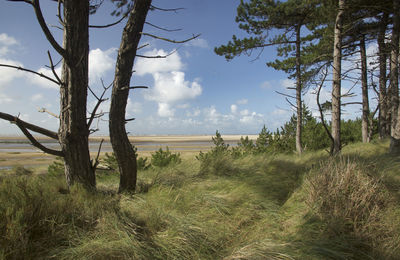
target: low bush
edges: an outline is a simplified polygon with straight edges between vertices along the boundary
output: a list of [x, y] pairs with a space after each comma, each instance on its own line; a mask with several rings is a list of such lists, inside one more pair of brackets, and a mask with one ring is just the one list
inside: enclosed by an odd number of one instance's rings
[[161, 147], [157, 152], [151, 154], [151, 165], [158, 167], [165, 167], [172, 164], [178, 164], [182, 161], [179, 153], [171, 153], [167, 145], [165, 152]]

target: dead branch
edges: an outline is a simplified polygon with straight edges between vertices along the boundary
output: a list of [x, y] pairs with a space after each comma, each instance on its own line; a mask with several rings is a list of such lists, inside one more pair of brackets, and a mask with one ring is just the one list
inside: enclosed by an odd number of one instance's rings
[[54, 117], [59, 119], [59, 116], [54, 113], [53, 114], [50, 110], [49, 112], [46, 108], [38, 108], [38, 112], [42, 113], [46, 113]]
[[13, 68], [15, 69], [24, 71], [32, 73], [44, 78], [58, 85], [60, 85], [60, 83], [58, 81], [51, 78], [47, 76], [42, 73], [41, 73], [28, 69], [18, 66], [11, 65], [5, 64], [0, 64], [0, 67], [4, 67]]
[[175, 13], [180, 10], [185, 10], [185, 8], [176, 8], [168, 9], [157, 7], [153, 5], [152, 4], [150, 8], [153, 10], [158, 10], [168, 12], [175, 12]]
[[294, 96], [289, 95], [278, 91], [274, 91], [277, 93], [283, 96], [295, 99], [297, 98]]
[[147, 33], [142, 32], [141, 34], [147, 36], [157, 39], [172, 43], [178, 44], [183, 43], [185, 43], [195, 39], [199, 37], [201, 34], [194, 35], [190, 38], [183, 40], [179, 41], [177, 40], [173, 40], [166, 38], [162, 37]]
[[183, 29], [169, 29], [158, 26], [153, 24], [149, 22], [145, 22], [145, 24], [146, 24], [157, 29], [169, 32], [173, 32], [180, 31]]
[[105, 25], [89, 25], [89, 28], [106, 28], [114, 26], [118, 24], [122, 21], [127, 17], [129, 13], [126, 13], [126, 14], [122, 16], [122, 18], [117, 21], [116, 22]]
[[40, 127], [36, 125], [31, 124], [22, 120], [17, 117], [6, 113], [0, 112], [0, 118], [8, 121], [12, 123], [17, 123], [25, 128], [38, 133], [57, 140], [59, 139], [57, 133], [44, 128]]
[[51, 56], [50, 51], [47, 51], [50, 63], [50, 67], [53, 73], [53, 74], [57, 80], [59, 85], [62, 85], [62, 82], [55, 70], [55, 67]]
[[[176, 52], [177, 51], [175, 48], [175, 50], [171, 52], [166, 55], [163, 55], [149, 56], [136, 54], [136, 57], [143, 58], [155, 59], [162, 58], [166, 58], [170, 56]], [[134, 70], [133, 72], [135, 72]]]
[[132, 86], [128, 87], [125, 87], [120, 89], [120, 90], [133, 89], [147, 89], [150, 87], [146, 86]]
[[90, 87], [88, 87], [88, 88], [93, 95], [94, 95], [97, 100], [97, 102], [92, 112], [88, 122], [87, 125], [88, 129], [90, 129], [90, 127], [94, 119], [100, 117], [104, 115], [104, 113], [99, 114], [101, 115], [96, 114], [98, 107], [99, 109], [100, 104], [107, 100], [109, 100], [103, 98], [108, 89], [114, 84], [112, 83], [106, 87], [104, 85], [103, 80], [101, 80], [103, 85], [103, 91], [100, 97], [97, 97], [95, 93], [92, 91]]
[[102, 145], [104, 141], [104, 139], [102, 139], [99, 146], [98, 152], [96, 158], [92, 167], [95, 169], [96, 169], [99, 163], [99, 158], [101, 150]]

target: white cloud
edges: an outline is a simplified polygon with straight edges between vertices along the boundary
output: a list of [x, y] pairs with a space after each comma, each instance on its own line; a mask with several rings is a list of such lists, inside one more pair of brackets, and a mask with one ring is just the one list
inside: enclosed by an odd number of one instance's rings
[[238, 109], [238, 106], [236, 104], [232, 104], [230, 108], [231, 109], [231, 113], [234, 114], [236, 114]]
[[[174, 53], [165, 58], [148, 59], [144, 58], [139, 58], [135, 65], [135, 70], [137, 75], [142, 76], [146, 74], [152, 74], [165, 72], [178, 71], [182, 70], [184, 66], [178, 53], [179, 52], [174, 52]], [[160, 50], [154, 49], [151, 51], [146, 52], [142, 55], [149, 56], [165, 56], [169, 54], [169, 53], [161, 49]]]
[[293, 80], [289, 79], [283, 79], [285, 80], [280, 80], [280, 83], [283, 88], [288, 89], [286, 88], [291, 88], [295, 87], [295, 82]]
[[6, 95], [7, 94], [1, 93], [0, 94], [0, 105], [3, 104], [8, 104], [13, 102], [13, 99]]
[[290, 112], [287, 110], [281, 109], [277, 109], [273, 111], [272, 114], [273, 115], [281, 116], [282, 115], [286, 115]]
[[158, 115], [161, 117], [168, 117], [170, 118], [174, 116], [175, 110], [171, 108], [169, 104], [167, 103], [158, 103]]
[[193, 82], [185, 81], [185, 76], [184, 72], [177, 71], [173, 71], [170, 73], [157, 73], [153, 74], [155, 83], [153, 89], [146, 93], [147, 98], [158, 102], [169, 103], [171, 104], [189, 99], [193, 99], [198, 96], [202, 94], [202, 87], [195, 81]]
[[0, 36], [0, 56], [4, 56], [11, 52], [10, 47], [11, 46], [15, 45], [19, 45], [19, 43], [15, 38], [4, 33], [1, 33]]
[[[26, 76], [25, 72], [17, 70], [18, 69], [4, 67], [0, 67], [0, 88], [7, 85], [15, 79], [17, 78], [21, 78]], [[0, 63], [10, 65], [23, 67], [22, 63], [13, 60], [5, 59], [0, 58]]]
[[142, 104], [138, 102], [132, 102], [130, 98], [128, 98], [127, 106], [126, 109], [126, 113], [129, 115], [133, 114], [131, 115], [140, 114], [142, 111]]
[[111, 48], [107, 50], [103, 51], [101, 49], [97, 48], [98, 49], [91, 50], [89, 54], [89, 80], [92, 84], [95, 80], [97, 80], [103, 77], [106, 72], [113, 69], [115, 65], [115, 61], [112, 55], [116, 53], [116, 49], [115, 48]]
[[248, 103], [248, 99], [240, 99], [242, 100], [238, 100], [237, 103], [238, 104], [243, 105]]
[[[57, 90], [59, 89], [59, 85], [45, 78], [33, 74], [29, 74], [28, 78], [29, 78], [31, 83], [35, 84], [40, 87], [48, 89], [53, 89]], [[55, 79], [55, 77], [51, 69], [42, 67], [37, 72], [42, 74], [53, 79]], [[55, 71], [59, 77], [61, 77], [61, 73], [62, 67], [60, 66], [56, 68]]]
[[240, 115], [245, 116], [249, 115], [250, 111], [249, 113], [249, 110], [245, 109], [245, 110], [240, 111]]
[[242, 117], [239, 121], [244, 124], [262, 124], [263, 122], [263, 115], [261, 114], [255, 113], [257, 112], [253, 112], [250, 114], [248, 114]]
[[197, 47], [201, 48], [205, 48], [205, 49], [209, 48], [209, 44], [208, 44], [207, 40], [206, 40], [202, 38], [197, 38], [193, 40], [186, 43], [184, 44], [187, 46]]
[[41, 94], [36, 94], [31, 97], [31, 101], [35, 102], [43, 99], [43, 95]]
[[[178, 53], [176, 52], [164, 59], [141, 59], [136, 63], [135, 68], [137, 75], [141, 75], [151, 74], [154, 80], [154, 86], [143, 95], [147, 100], [151, 100], [158, 103], [158, 115], [162, 117], [173, 117], [175, 112], [174, 105], [177, 108], [189, 108], [188, 100], [194, 99], [202, 94], [202, 88], [199, 83], [200, 79], [196, 79], [193, 81], [189, 81], [185, 80], [185, 74], [182, 70], [184, 66]], [[167, 51], [155, 49], [144, 54], [148, 56], [167, 55]]]

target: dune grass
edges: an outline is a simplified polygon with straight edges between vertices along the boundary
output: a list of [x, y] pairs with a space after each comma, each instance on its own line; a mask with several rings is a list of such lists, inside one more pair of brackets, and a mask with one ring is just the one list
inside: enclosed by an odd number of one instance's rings
[[44, 175], [30, 174], [19, 169], [17, 173], [4, 175], [0, 180], [0, 259], [336, 259], [400, 259], [400, 158], [386, 155], [388, 143], [377, 142], [372, 144], [357, 144], [345, 147], [342, 156], [330, 159], [324, 151], [303, 154], [302, 158], [292, 155], [252, 155], [235, 159], [225, 154], [202, 163], [193, 157], [184, 157], [182, 163], [166, 167], [155, 167], [139, 172], [138, 189], [136, 195], [116, 194], [119, 179], [117, 173], [106, 171], [98, 171], [98, 191], [89, 193], [77, 185], [68, 191], [63, 177], [56, 174]]

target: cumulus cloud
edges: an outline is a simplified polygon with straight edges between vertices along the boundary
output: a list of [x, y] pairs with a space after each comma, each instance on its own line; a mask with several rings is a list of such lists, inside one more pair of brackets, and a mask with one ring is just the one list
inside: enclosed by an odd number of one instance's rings
[[1, 33], [0, 36], [0, 56], [4, 56], [11, 52], [11, 51], [10, 47], [14, 45], [19, 45], [19, 43], [15, 38], [4, 33]]
[[232, 104], [230, 108], [231, 109], [231, 113], [234, 114], [236, 114], [238, 110], [238, 106], [236, 104]]
[[[12, 68], [0, 67], [0, 88], [7, 85], [8, 84], [17, 78], [21, 78], [26, 76], [26, 72], [20, 71]], [[17, 61], [12, 60], [8, 59], [4, 59], [0, 58], [0, 63], [2, 64], [6, 64], [10, 65], [23, 67], [23, 64]]]
[[13, 102], [13, 99], [6, 95], [7, 94], [1, 93], [0, 94], [0, 105], [4, 104], [8, 104]]
[[[183, 70], [183, 64], [179, 55], [177, 51], [165, 58], [155, 59], [150, 59], [142, 58], [138, 59], [135, 65], [135, 70], [137, 75], [142, 76], [146, 74], [151, 74], [175, 71], [179, 71]], [[144, 53], [143, 56], [167, 56], [169, 53], [164, 50], [153, 49], [153, 50]]]
[[91, 50], [89, 54], [89, 80], [92, 84], [95, 80], [97, 80], [104, 76], [105, 73], [113, 69], [115, 65], [115, 61], [113, 57], [112, 56], [116, 53], [116, 49], [114, 48], [109, 49], [104, 51], [98, 48], [97, 49]]
[[[189, 107], [187, 101], [193, 99], [194, 99], [202, 94], [202, 88], [199, 82], [199, 78], [192, 81], [185, 80], [185, 73], [182, 71], [184, 67], [178, 52], [176, 52], [164, 59], [139, 59], [135, 66], [136, 73], [141, 76], [148, 74], [152, 75], [154, 82], [154, 86], [144, 95], [147, 100], [151, 100], [158, 103], [158, 115], [162, 117], [173, 117], [175, 112], [175, 108], [185, 108]], [[163, 56], [167, 55], [167, 51], [154, 49], [154, 50], [145, 53], [146, 56]]]
[[35, 102], [38, 101], [42, 100], [43, 99], [43, 95], [41, 94], [36, 94], [31, 97], [31, 101]]

